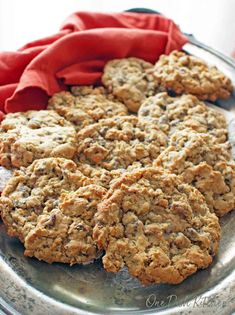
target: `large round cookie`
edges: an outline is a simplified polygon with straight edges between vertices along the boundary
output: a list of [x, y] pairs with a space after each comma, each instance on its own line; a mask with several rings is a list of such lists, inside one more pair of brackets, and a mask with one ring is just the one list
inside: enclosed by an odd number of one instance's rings
[[73, 191], [80, 187], [80, 186], [92, 183], [92, 181], [86, 177], [78, 170], [76, 165], [73, 161], [61, 158], [46, 158], [34, 161], [30, 166], [15, 171], [3, 190], [0, 200], [0, 209], [2, 218], [6, 226], [9, 235], [18, 237], [23, 241], [25, 237], [36, 223], [39, 215], [45, 212], [49, 212], [58, 206], [58, 199], [63, 190], [66, 191]]
[[177, 130], [181, 130], [187, 128], [191, 128], [198, 132], [207, 133], [207, 132], [215, 137], [217, 142], [225, 142], [227, 138], [226, 118], [219, 112], [206, 106], [203, 102], [198, 100], [198, 98], [192, 95], [184, 95], [177, 97], [171, 97], [165, 92], [164, 92], [148, 98], [141, 106], [138, 112], [138, 117], [143, 120], [158, 124], [161, 129], [168, 134], [172, 134]]
[[139, 107], [145, 98], [149, 96], [154, 95], [156, 91], [158, 86], [157, 82], [153, 78], [151, 71], [153, 68], [152, 64], [141, 59], [136, 58], [132, 57], [133, 58], [128, 58], [118, 59], [112, 60], [107, 63], [104, 69], [104, 73], [102, 77], [102, 81], [109, 91], [114, 95], [128, 107], [130, 111], [137, 112]]
[[214, 101], [219, 98], [224, 99], [228, 99], [232, 91], [232, 81], [227, 77], [214, 66], [210, 66], [200, 59], [194, 56], [188, 55], [180, 51], [174, 51], [169, 55], [162, 55], [156, 64], [155, 64], [153, 73], [158, 83], [167, 90], [172, 90], [177, 94], [182, 94], [187, 93], [195, 95], [202, 100], [209, 100]]
[[18, 237], [24, 243], [26, 256], [34, 256], [50, 263], [55, 262], [61, 262], [73, 264], [90, 262], [100, 254], [92, 238], [93, 224], [94, 226], [93, 218], [97, 204], [106, 192], [105, 188], [95, 185], [90, 185], [93, 181], [83, 175], [77, 168], [76, 164], [70, 160], [55, 158], [39, 159], [34, 162], [27, 168], [15, 172], [13, 176], [7, 184], [0, 199], [0, 207], [2, 218], [6, 226], [9, 235]]
[[32, 111], [9, 114], [6, 117], [3, 121], [0, 128], [0, 164], [8, 168], [15, 167], [28, 166], [36, 159], [50, 157], [61, 157], [70, 159], [73, 158], [76, 148], [76, 132], [72, 124], [59, 115], [54, 111], [45, 111]]
[[103, 259], [104, 268], [111, 272], [117, 272], [126, 265], [130, 274], [136, 277], [144, 284], [159, 283], [179, 283], [199, 269], [207, 267], [212, 261], [212, 257], [217, 253], [220, 236], [220, 227], [217, 217], [210, 212], [203, 197], [198, 190], [187, 184], [183, 183], [181, 177], [168, 173], [156, 168], [144, 168], [124, 176], [112, 186], [102, 202], [98, 206], [98, 211], [96, 217], [96, 225], [94, 231], [94, 237], [100, 248], [106, 250]]
[[151, 124], [139, 121], [138, 117], [132, 116], [120, 116], [118, 117], [102, 120], [95, 124], [86, 127], [77, 133], [77, 138], [78, 144], [77, 155], [76, 157], [79, 163], [84, 163], [101, 167], [107, 170], [125, 169], [134, 163], [138, 163], [138, 166], [142, 166], [151, 165], [153, 161], [167, 145], [167, 136], [160, 130], [156, 124]]
[[48, 108], [55, 110], [59, 114], [64, 117], [69, 121], [74, 124], [75, 128], [79, 130], [88, 125], [95, 123], [101, 119], [103, 119], [115, 116], [119, 116], [127, 115], [128, 110], [126, 106], [118, 101], [114, 99], [114, 97], [106, 92], [106, 90], [102, 87], [94, 88], [90, 86], [75, 86], [71, 88], [72, 93], [64, 91], [53, 95], [48, 104]]
[[217, 216], [222, 216], [235, 208], [235, 164], [231, 157], [230, 146], [228, 143], [220, 144], [215, 144], [212, 136], [202, 133], [200, 134], [188, 129], [184, 130], [173, 134], [169, 142], [169, 146], [164, 150], [154, 163], [154, 165], [158, 167], [160, 166], [173, 173], [182, 175], [185, 182], [193, 185], [203, 194], [211, 211], [215, 212]]
[[101, 253], [92, 237], [94, 224], [94, 216], [97, 210], [97, 205], [105, 194], [107, 189], [96, 185], [89, 185], [80, 188], [74, 192], [66, 192], [61, 195], [58, 206], [50, 212], [45, 212], [38, 217], [37, 224], [34, 228], [31, 229], [25, 238], [24, 244], [25, 246], [25, 255], [32, 257], [32, 256], [50, 263], [57, 262], [69, 263], [71, 265], [77, 263], [81, 263], [85, 264], [91, 262], [99, 257]]

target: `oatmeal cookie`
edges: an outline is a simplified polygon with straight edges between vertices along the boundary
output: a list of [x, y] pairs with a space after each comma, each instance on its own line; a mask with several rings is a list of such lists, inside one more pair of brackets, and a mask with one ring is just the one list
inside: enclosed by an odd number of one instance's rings
[[38, 110], [40, 111], [33, 110], [29, 110], [31, 111], [23, 112], [9, 113], [6, 115], [4, 119], [1, 123], [1, 129], [5, 131], [20, 128], [23, 126], [32, 129], [39, 129], [43, 127], [49, 127], [58, 126], [71, 127], [71, 124], [62, 117], [52, 110]]
[[112, 186], [103, 200], [98, 206], [98, 210], [95, 220], [94, 237], [99, 247], [105, 250], [103, 260], [104, 268], [111, 272], [118, 272], [122, 267], [127, 266], [130, 274], [138, 278], [143, 284], [160, 283], [169, 283], [176, 284], [181, 282], [199, 269], [207, 267], [212, 261], [212, 257], [217, 253], [220, 236], [220, 229], [218, 218], [210, 212], [203, 197], [199, 191], [190, 185], [183, 183], [181, 177], [156, 168], [144, 168], [124, 176]]
[[36, 223], [39, 215], [45, 212], [51, 212], [58, 204], [58, 199], [63, 190], [66, 191], [73, 191], [77, 189], [81, 186], [87, 185], [92, 183], [92, 181], [86, 177], [78, 170], [76, 165], [73, 161], [61, 158], [47, 158], [34, 161], [30, 166], [15, 171], [5, 187], [0, 198], [0, 208], [1, 214], [9, 235], [19, 237], [23, 242], [25, 237]]
[[69, 263], [71, 265], [78, 263], [88, 264], [100, 256], [102, 251], [98, 249], [96, 244], [92, 237], [94, 225], [94, 216], [97, 210], [97, 206], [98, 204], [106, 193], [106, 189], [96, 185], [89, 185], [80, 188], [74, 192], [66, 192], [61, 195], [58, 206], [50, 212], [45, 212], [38, 217], [36, 226], [31, 229], [27, 235], [24, 242], [25, 248], [25, 255], [31, 257], [33, 256], [48, 263], [57, 262]]
[[211, 211], [215, 212], [217, 216], [222, 216], [235, 208], [235, 164], [232, 160], [230, 149], [230, 145], [228, 143], [220, 144], [215, 144], [213, 141], [213, 137], [207, 134], [201, 134], [186, 129], [172, 135], [169, 145], [159, 156], [153, 164], [158, 167], [162, 167], [167, 170], [178, 175], [182, 175], [185, 182], [193, 185], [203, 194]]
[[56, 111], [60, 115], [64, 117], [69, 121], [74, 124], [75, 128], [79, 130], [90, 124], [95, 123], [101, 119], [103, 119], [115, 116], [120, 116], [127, 115], [128, 111], [126, 106], [113, 98], [113, 96], [107, 93], [103, 87], [94, 88], [90, 86], [75, 86], [71, 88], [72, 93], [63, 91], [52, 96], [48, 104], [48, 108]]
[[100, 167], [110, 171], [118, 169], [125, 169], [137, 161], [142, 166], [151, 165], [153, 160], [155, 160], [160, 153], [167, 145], [167, 136], [158, 128], [156, 124], [151, 124], [139, 121], [137, 117], [133, 116], [122, 116], [118, 117], [102, 120], [79, 131], [77, 135], [78, 139], [77, 158], [79, 163], [89, 164], [92, 166]]
[[169, 90], [173, 90], [177, 94], [182, 94], [187, 93], [195, 95], [202, 100], [209, 100], [214, 101], [220, 98], [225, 99], [229, 98], [232, 91], [232, 81], [214, 66], [210, 66], [197, 57], [188, 55], [180, 51], [174, 51], [169, 55], [162, 55], [157, 63], [155, 64], [153, 73], [158, 83], [163, 87]]
[[172, 97], [164, 92], [148, 98], [141, 106], [138, 112], [138, 116], [141, 120], [150, 121], [153, 123], [157, 123], [162, 130], [168, 134], [172, 134], [177, 130], [181, 130], [189, 127], [199, 132], [205, 133], [207, 132], [215, 137], [217, 142], [225, 142], [227, 138], [226, 120], [223, 114], [206, 106], [204, 102], [198, 100], [198, 98], [192, 95], [184, 95], [177, 97]]
[[11, 166], [18, 168], [22, 166], [27, 166], [33, 162], [36, 159], [48, 157], [62, 157], [70, 159], [74, 156], [76, 149], [76, 131], [71, 123], [68, 122], [54, 111], [30, 111], [23, 113], [8, 114], [3, 122], [2, 121], [0, 132], [0, 164], [5, 167], [10, 168]]
[[152, 70], [154, 66], [150, 63], [145, 61], [137, 58], [125, 58], [123, 59], [117, 59], [109, 61], [106, 65], [104, 69], [104, 73], [102, 77], [102, 81], [109, 91], [112, 93], [121, 101], [127, 106], [129, 110], [133, 112], [137, 112], [139, 107], [145, 98], [149, 96], [154, 95], [158, 87], [157, 81], [153, 79]]
[[54, 262], [73, 263], [87, 263], [98, 257], [100, 253], [95, 244], [92, 237], [94, 222], [93, 218], [98, 203], [106, 192], [105, 188], [93, 184], [92, 180], [87, 178], [78, 170], [76, 165], [73, 161], [60, 158], [47, 158], [34, 161], [28, 168], [17, 170], [6, 186], [0, 199], [0, 210], [9, 235], [18, 237], [25, 246], [25, 255], [32, 256], [50, 263]]

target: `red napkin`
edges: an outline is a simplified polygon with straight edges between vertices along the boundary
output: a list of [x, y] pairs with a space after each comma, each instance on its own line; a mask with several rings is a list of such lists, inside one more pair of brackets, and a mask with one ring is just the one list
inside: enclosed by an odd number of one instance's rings
[[[0, 52], [0, 111], [7, 113], [32, 109], [45, 109], [49, 96], [55, 93], [67, 89], [67, 85], [86, 85], [99, 83], [104, 65], [110, 59], [134, 56], [153, 63], [164, 53], [168, 54], [175, 49], [180, 49], [187, 42], [187, 38], [183, 35], [173, 21], [157, 14], [123, 13], [108, 14], [84, 12], [80, 12], [72, 15], [66, 20], [58, 33], [52, 36], [29, 43], [15, 52]], [[4, 114], [0, 112], [0, 119]]]

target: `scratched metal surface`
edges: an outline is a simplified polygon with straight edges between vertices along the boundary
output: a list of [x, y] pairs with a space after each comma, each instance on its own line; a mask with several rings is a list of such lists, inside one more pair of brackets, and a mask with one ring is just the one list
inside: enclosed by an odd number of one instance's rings
[[[222, 230], [222, 236], [219, 252], [213, 263], [208, 269], [198, 272], [179, 285], [157, 285], [144, 287], [135, 279], [131, 278], [126, 270], [113, 274], [105, 272], [100, 261], [86, 266], [75, 266], [71, 267], [60, 264], [49, 265], [34, 259], [23, 257], [23, 247], [17, 239], [7, 237], [3, 224], [0, 222], [0, 314], [21, 314], [48, 315], [55, 314], [59, 315], [86, 314], [166, 314], [209, 314], [231, 315], [235, 310], [235, 211], [226, 216], [221, 220]], [[204, 59], [208, 62], [215, 64], [223, 71], [229, 75], [235, 84], [235, 66], [231, 60], [222, 59], [199, 44], [192, 39], [193, 43], [185, 45], [185, 50]], [[235, 148], [235, 124], [235, 96], [228, 101], [217, 104], [226, 115], [228, 120], [230, 139]]]

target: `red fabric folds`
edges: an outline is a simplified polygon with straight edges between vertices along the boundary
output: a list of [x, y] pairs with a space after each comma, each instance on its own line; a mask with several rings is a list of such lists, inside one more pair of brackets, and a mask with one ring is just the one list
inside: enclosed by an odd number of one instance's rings
[[94, 84], [99, 84], [104, 65], [110, 59], [134, 56], [154, 63], [163, 52], [167, 54], [176, 49], [181, 49], [188, 39], [183, 35], [173, 21], [157, 14], [123, 13], [106, 14], [98, 13], [79, 12], [72, 15], [65, 21], [57, 34], [27, 44], [15, 52], [0, 52], [0, 110], [7, 113], [32, 109], [42, 109], [46, 108], [48, 97], [55, 93], [66, 89], [68, 85], [79, 84], [83, 85]]

